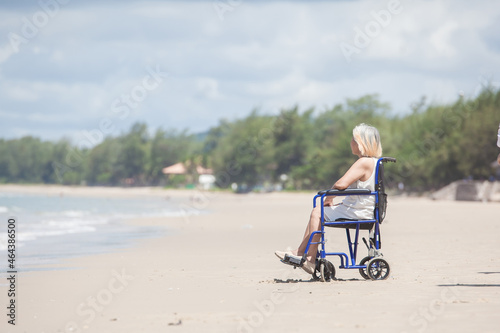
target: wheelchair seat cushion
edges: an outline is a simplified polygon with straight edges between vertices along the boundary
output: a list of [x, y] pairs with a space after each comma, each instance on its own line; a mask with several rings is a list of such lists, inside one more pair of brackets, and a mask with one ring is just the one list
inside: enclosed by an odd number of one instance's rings
[[[326, 227], [341, 228], [356, 229], [357, 225], [358, 224], [350, 223], [348, 224], [326, 225], [328, 226]], [[373, 221], [372, 223], [361, 223], [359, 224], [360, 228], [360, 230], [371, 230], [374, 225]], [[335, 220], [335, 222], [348, 221], [358, 221], [362, 222], [364, 220], [357, 220], [345, 218], [339, 218]], [[328, 221], [326, 222], [330, 222], [332, 221]]]

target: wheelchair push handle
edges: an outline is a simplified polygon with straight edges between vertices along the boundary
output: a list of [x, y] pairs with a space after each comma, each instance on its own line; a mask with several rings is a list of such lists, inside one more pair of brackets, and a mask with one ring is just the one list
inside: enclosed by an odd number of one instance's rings
[[396, 163], [396, 158], [390, 157], [383, 157], [381, 158], [382, 162], [389, 162]]

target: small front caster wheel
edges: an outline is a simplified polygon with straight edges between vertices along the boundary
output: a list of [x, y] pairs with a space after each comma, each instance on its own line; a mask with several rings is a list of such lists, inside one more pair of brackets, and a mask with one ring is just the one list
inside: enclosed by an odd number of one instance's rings
[[320, 280], [323, 282], [328, 282], [334, 279], [335, 277], [335, 269], [332, 263], [327, 260], [322, 260], [319, 265], [320, 265]]
[[367, 266], [366, 271], [371, 280], [384, 280], [388, 278], [390, 273], [390, 267], [388, 263], [385, 259], [379, 258], [374, 258], [368, 262]]
[[320, 260], [317, 258], [315, 266], [315, 269], [313, 273], [312, 272], [312, 277], [314, 281], [316, 281], [320, 280], [321, 276], [320, 275]]

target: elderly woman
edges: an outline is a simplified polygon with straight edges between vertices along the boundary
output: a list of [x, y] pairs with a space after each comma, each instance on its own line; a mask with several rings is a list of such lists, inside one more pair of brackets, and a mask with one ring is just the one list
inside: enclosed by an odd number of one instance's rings
[[[376, 128], [365, 124], [360, 124], [353, 129], [353, 137], [350, 144], [352, 153], [359, 157], [356, 161], [342, 177], [333, 185], [332, 189], [343, 190], [347, 188], [364, 189], [368, 189], [374, 192], [375, 184], [376, 162], [382, 154], [382, 149], [379, 132]], [[333, 196], [327, 197], [324, 202], [324, 212], [326, 220], [333, 221], [340, 218], [355, 219], [374, 219], [375, 198], [372, 196], [359, 196], [353, 195], [345, 197], [341, 203], [336, 205], [333, 204]], [[303, 257], [310, 236], [313, 232], [321, 229], [321, 206], [316, 206], [312, 211], [311, 215], [302, 240], [298, 248], [292, 251], [276, 251], [275, 253], [278, 258], [283, 259], [285, 255]], [[316, 256], [319, 244], [311, 244], [307, 254], [307, 258], [302, 267], [306, 272], [311, 274], [314, 272]], [[318, 242], [320, 238], [319, 233], [313, 237], [312, 242]]]
[[[497, 143], [497, 147], [499, 147], [500, 149], [500, 124], [499, 127], [498, 132]], [[500, 166], [500, 153], [497, 158], [497, 161]]]

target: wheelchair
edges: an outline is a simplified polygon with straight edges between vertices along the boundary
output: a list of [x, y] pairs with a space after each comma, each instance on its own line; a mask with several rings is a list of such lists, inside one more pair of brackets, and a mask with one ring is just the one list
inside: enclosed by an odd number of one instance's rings
[[[385, 193], [384, 170], [384, 163], [389, 162], [395, 163], [397, 159], [390, 157], [380, 157], [376, 163], [375, 188], [373, 192], [368, 189], [352, 189], [338, 190], [334, 189], [319, 191], [313, 200], [313, 207], [316, 207], [319, 198], [321, 206], [321, 230], [315, 231], [311, 234], [306, 248], [305, 253], [302, 257], [285, 255], [282, 262], [294, 266], [294, 268], [301, 267], [306, 260], [307, 254], [311, 245], [315, 244], [319, 244], [316, 260], [316, 266], [312, 275], [313, 279], [327, 282], [335, 279], [335, 268], [333, 264], [325, 258], [328, 256], [337, 256], [341, 259], [339, 269], [358, 269], [361, 276], [367, 280], [384, 280], [388, 278], [390, 273], [390, 268], [389, 264], [383, 257], [381, 250], [381, 245], [380, 224], [384, 221], [387, 204], [387, 194]], [[325, 220], [324, 209], [324, 201], [326, 196], [339, 196], [362, 195], [371, 195], [375, 196], [375, 200], [374, 219], [366, 220], [338, 219], [334, 221], [329, 221]], [[344, 228], [346, 232], [349, 254], [342, 252], [326, 252], [325, 247], [325, 227]], [[369, 242], [363, 237], [363, 241], [368, 250], [368, 255], [360, 260], [359, 264], [356, 264], [357, 260], [358, 244], [360, 230], [370, 230]], [[312, 242], [314, 236], [319, 234], [321, 238], [319, 242]], [[354, 232], [354, 238], [351, 234], [352, 229]]]

